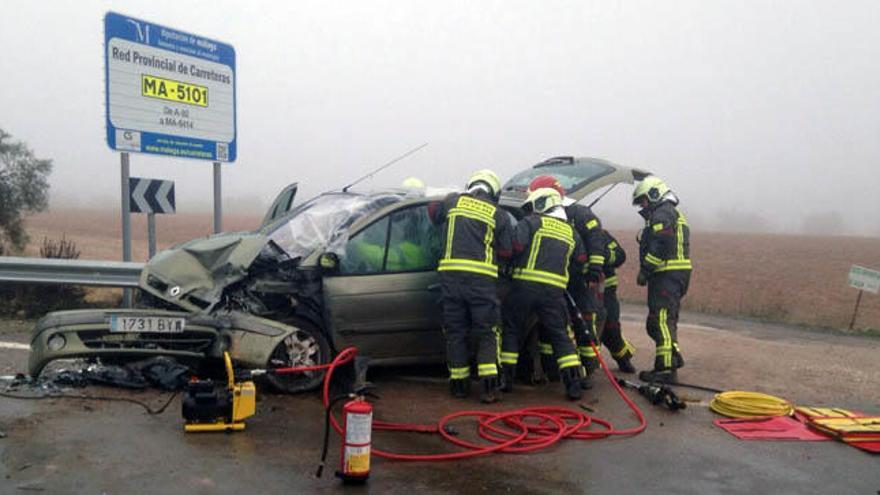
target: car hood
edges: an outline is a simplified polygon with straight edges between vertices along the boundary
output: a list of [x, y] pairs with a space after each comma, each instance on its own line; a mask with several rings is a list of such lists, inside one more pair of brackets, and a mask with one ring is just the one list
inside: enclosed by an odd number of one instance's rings
[[209, 312], [219, 301], [224, 288], [246, 277], [249, 267], [270, 241], [266, 236], [256, 233], [224, 233], [198, 239], [181, 244], [160, 252], [149, 261], [141, 273], [140, 287], [147, 292], [163, 300], [193, 312]]

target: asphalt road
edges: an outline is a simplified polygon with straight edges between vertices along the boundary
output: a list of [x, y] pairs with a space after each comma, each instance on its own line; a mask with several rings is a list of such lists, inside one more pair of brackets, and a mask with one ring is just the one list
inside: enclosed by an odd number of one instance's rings
[[[340, 491], [345, 488], [331, 475], [337, 461], [336, 437], [331, 448], [331, 467], [321, 480], [314, 477], [321, 446], [322, 410], [317, 395], [285, 396], [263, 394], [245, 433], [184, 435], [177, 400], [163, 415], [149, 416], [132, 404], [57, 400], [19, 401], [0, 398], [0, 467], [0, 493], [304, 493]], [[824, 493], [880, 493], [880, 458], [836, 442], [738, 441], [710, 423], [715, 416], [706, 407], [711, 394], [681, 390], [689, 409], [676, 414], [649, 406], [640, 396], [635, 399], [647, 414], [648, 430], [637, 437], [584, 441], [567, 441], [546, 451], [524, 455], [496, 455], [479, 459], [447, 463], [417, 464], [374, 460], [370, 483], [350, 490], [367, 493]], [[880, 413], [880, 339], [841, 336], [720, 318], [685, 315], [679, 336], [687, 361], [679, 379], [726, 389], [758, 390], [785, 396], [799, 405], [834, 406]], [[475, 402], [449, 399], [438, 370], [395, 370], [372, 372], [383, 399], [376, 402], [377, 418], [413, 422], [433, 422], [445, 413], [468, 408], [483, 408]], [[608, 383], [602, 380], [582, 401], [600, 417], [622, 428], [635, 424], [635, 419]], [[385, 433], [375, 435], [374, 445], [398, 452], [454, 451], [432, 435]], [[514, 394], [487, 409], [507, 409], [530, 404], [572, 405], [563, 400], [559, 384], [540, 387], [520, 386]], [[638, 349], [636, 366], [649, 367], [652, 353], [637, 310], [628, 309], [624, 329]], [[0, 346], [0, 375], [24, 368], [27, 351]], [[27, 342], [26, 332], [0, 321], [0, 341]], [[167, 395], [152, 391], [132, 395], [158, 407]], [[90, 389], [90, 393], [124, 394], [118, 390]]]

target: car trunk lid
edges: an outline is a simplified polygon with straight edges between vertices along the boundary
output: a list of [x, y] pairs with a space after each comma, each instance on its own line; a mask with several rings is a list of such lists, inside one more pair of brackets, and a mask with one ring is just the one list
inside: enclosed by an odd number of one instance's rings
[[599, 158], [585, 157], [559, 156], [547, 159], [515, 175], [503, 185], [500, 203], [507, 206], [520, 206], [526, 197], [529, 183], [536, 177], [542, 175], [550, 175], [556, 177], [565, 189], [567, 197], [578, 201], [604, 186], [623, 182], [631, 184], [651, 173], [644, 170], [623, 166]]

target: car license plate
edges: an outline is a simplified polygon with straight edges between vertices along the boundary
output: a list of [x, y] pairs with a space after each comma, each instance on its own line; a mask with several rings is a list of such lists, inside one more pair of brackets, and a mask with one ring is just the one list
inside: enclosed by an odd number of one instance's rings
[[110, 322], [110, 331], [122, 333], [130, 332], [137, 333], [183, 333], [185, 326], [185, 318], [173, 317], [136, 316], [111, 315]]

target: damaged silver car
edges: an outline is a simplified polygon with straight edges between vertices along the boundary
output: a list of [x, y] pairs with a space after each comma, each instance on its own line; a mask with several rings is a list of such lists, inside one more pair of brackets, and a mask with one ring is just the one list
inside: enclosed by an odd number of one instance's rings
[[[150, 260], [140, 276], [140, 309], [67, 311], [49, 314], [38, 323], [31, 346], [30, 373], [36, 377], [51, 360], [75, 358], [136, 359], [164, 354], [186, 362], [218, 358], [227, 350], [240, 367], [267, 368], [327, 363], [338, 349], [354, 345], [375, 364], [442, 362], [445, 348], [441, 329], [440, 288], [436, 267], [440, 251], [440, 234], [427, 215], [428, 203], [442, 199], [446, 193], [417, 194], [412, 191], [396, 190], [367, 193], [344, 191], [327, 192], [295, 206], [296, 184], [286, 187], [271, 206], [260, 229], [249, 233], [224, 233], [183, 243], [160, 253]], [[528, 184], [536, 175], [549, 174], [559, 177], [569, 196], [579, 200], [603, 186], [637, 181], [648, 173], [594, 158], [557, 157], [540, 163], [514, 176], [504, 186], [500, 204], [516, 217]], [[319, 385], [321, 372], [298, 375], [266, 375], [273, 385], [284, 392], [299, 392]]]

